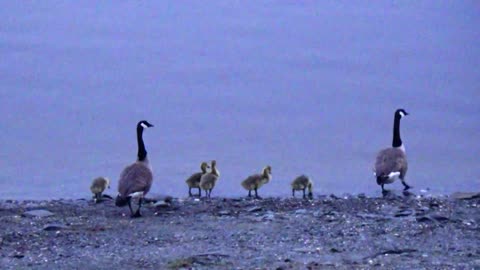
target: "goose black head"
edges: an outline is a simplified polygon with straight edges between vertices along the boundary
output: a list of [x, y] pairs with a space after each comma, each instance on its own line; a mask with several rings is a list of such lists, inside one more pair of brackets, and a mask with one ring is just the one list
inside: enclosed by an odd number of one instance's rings
[[154, 126], [147, 121], [145, 120], [141, 120], [143, 121], [139, 121], [137, 125], [137, 129], [146, 129]]
[[403, 109], [397, 109], [395, 113], [395, 118], [401, 118], [405, 116], [410, 115]]

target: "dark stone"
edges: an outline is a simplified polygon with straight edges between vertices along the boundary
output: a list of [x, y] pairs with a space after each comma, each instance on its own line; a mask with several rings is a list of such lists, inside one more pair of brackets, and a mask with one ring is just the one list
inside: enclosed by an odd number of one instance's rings
[[45, 231], [56, 231], [61, 230], [69, 228], [68, 227], [62, 224], [49, 224], [43, 227], [44, 232]]
[[254, 212], [258, 212], [262, 210], [262, 208], [257, 206], [253, 206], [255, 207], [252, 207], [248, 209], [247, 208], [247, 212], [253, 213]]
[[480, 192], [456, 192], [451, 195], [451, 198], [462, 200], [467, 200], [476, 198], [480, 198]]
[[223, 210], [221, 211], [220, 212], [219, 210], [218, 215], [222, 216], [226, 216], [231, 215], [231, 212], [227, 210]]
[[167, 208], [171, 205], [165, 201], [156, 201], [158, 202], [154, 203], [154, 206], [157, 208]]
[[404, 209], [406, 210], [397, 211], [399, 212], [395, 213], [394, 217], [404, 217], [409, 216], [413, 214], [413, 211], [409, 209]]

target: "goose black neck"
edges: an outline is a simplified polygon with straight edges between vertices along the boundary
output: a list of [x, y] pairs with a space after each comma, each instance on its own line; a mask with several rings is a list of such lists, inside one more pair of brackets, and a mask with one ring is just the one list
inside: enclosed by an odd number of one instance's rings
[[396, 115], [394, 119], [393, 137], [392, 146], [393, 147], [399, 147], [402, 145], [402, 141], [400, 135], [400, 121], [401, 117]]
[[141, 127], [137, 127], [137, 134], [138, 152], [138, 159], [139, 161], [143, 161], [146, 159], [147, 155], [147, 151], [146, 151], [143, 139], [143, 128]]

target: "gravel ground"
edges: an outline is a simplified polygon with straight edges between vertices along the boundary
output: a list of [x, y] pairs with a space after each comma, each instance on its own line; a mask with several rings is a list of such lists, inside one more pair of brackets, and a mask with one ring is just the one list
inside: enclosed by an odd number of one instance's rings
[[363, 195], [338, 197], [334, 196], [320, 196], [312, 200], [288, 198], [269, 198], [254, 200], [240, 198], [184, 199], [166, 199], [158, 198], [145, 206], [142, 218], [130, 219], [128, 208], [115, 207], [113, 201], [107, 199], [98, 205], [88, 200], [18, 201], [6, 200], [0, 201], [0, 269], [125, 269], [129, 268], [140, 269], [325, 269], [333, 268], [346, 269], [358, 268], [363, 269], [377, 268], [400, 269], [480, 269], [480, 196], [458, 196], [426, 197], [409, 194], [391, 194], [382, 198], [370, 198]]

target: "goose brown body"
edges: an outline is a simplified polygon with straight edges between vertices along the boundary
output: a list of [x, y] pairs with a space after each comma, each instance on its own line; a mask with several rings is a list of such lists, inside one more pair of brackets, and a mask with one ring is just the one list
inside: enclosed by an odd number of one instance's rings
[[[118, 183], [118, 194], [116, 198], [115, 204], [120, 207], [124, 206], [128, 204], [131, 213], [131, 217], [140, 217], [141, 215], [140, 211], [144, 197], [150, 190], [153, 180], [153, 173], [147, 157], [147, 153], [143, 139], [143, 130], [153, 126], [145, 120], [138, 122], [136, 132], [137, 130], [137, 136], [138, 150], [137, 161], [130, 165], [124, 168], [120, 175]], [[131, 204], [131, 199], [138, 196], [138, 208], [134, 213]]]
[[377, 184], [381, 186], [382, 192], [386, 192], [383, 185], [393, 183], [398, 177], [404, 186], [404, 190], [407, 190], [411, 187], [405, 182], [405, 178], [408, 168], [408, 163], [404, 145], [401, 139], [400, 132], [400, 119], [408, 114], [406, 111], [402, 109], [395, 110], [394, 120], [392, 147], [381, 150], [376, 157], [374, 167], [374, 175], [375, 175]]

